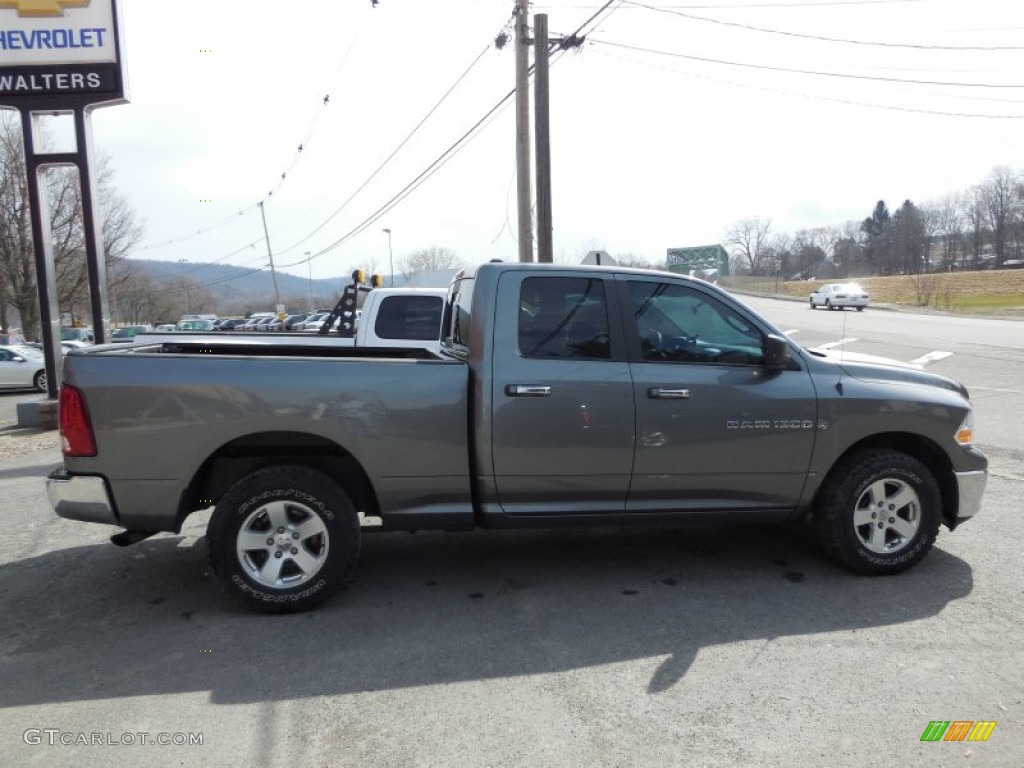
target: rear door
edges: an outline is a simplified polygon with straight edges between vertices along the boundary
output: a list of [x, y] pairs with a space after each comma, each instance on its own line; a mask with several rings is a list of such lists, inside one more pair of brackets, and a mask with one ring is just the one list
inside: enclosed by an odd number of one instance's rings
[[547, 515], [624, 511], [632, 465], [635, 422], [633, 389], [618, 312], [614, 278], [552, 272], [541, 275], [511, 271], [501, 275], [497, 300], [491, 386], [492, 455], [496, 489], [503, 513]]
[[637, 410], [637, 448], [627, 510], [641, 512], [668, 511], [787, 510], [797, 505], [811, 458], [816, 426], [816, 398], [808, 372], [794, 362], [794, 369], [774, 373], [763, 368], [765, 330], [741, 308], [699, 284], [624, 274], [620, 279], [620, 300], [628, 309], [624, 312]]

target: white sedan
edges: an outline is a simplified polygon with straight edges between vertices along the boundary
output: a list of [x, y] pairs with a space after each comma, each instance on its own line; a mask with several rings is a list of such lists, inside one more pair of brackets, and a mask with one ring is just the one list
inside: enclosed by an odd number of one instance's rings
[[855, 307], [859, 312], [866, 308], [869, 302], [869, 294], [857, 283], [834, 283], [824, 285], [810, 295], [809, 300], [809, 305], [812, 310], [819, 306], [823, 306], [829, 309], [841, 309], [847, 307]]
[[43, 392], [47, 391], [47, 381], [45, 367], [45, 360], [42, 352], [31, 347], [20, 345], [0, 346], [0, 388], [17, 389], [24, 389], [33, 388]]

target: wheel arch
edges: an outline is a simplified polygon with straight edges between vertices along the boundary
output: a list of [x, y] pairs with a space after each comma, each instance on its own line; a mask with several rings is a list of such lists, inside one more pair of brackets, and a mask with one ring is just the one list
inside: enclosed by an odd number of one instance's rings
[[180, 531], [185, 519], [194, 511], [215, 505], [233, 484], [246, 475], [263, 468], [283, 464], [300, 465], [319, 471], [338, 482], [350, 496], [356, 510], [371, 516], [379, 516], [379, 505], [375, 491], [367, 473], [355, 457], [336, 442], [319, 435], [295, 431], [266, 431], [240, 436], [219, 447], [205, 459], [182, 494], [178, 506], [175, 531]]
[[901, 432], [890, 432], [868, 436], [848, 447], [833, 463], [829, 470], [821, 477], [808, 506], [808, 512], [812, 514], [817, 505], [819, 497], [829, 478], [843, 467], [849, 458], [855, 454], [874, 449], [886, 449], [902, 452], [920, 461], [931, 473], [939, 488], [942, 506], [941, 515], [942, 522], [949, 527], [954, 527], [958, 512], [959, 496], [952, 464], [946, 453], [933, 440], [917, 434]]

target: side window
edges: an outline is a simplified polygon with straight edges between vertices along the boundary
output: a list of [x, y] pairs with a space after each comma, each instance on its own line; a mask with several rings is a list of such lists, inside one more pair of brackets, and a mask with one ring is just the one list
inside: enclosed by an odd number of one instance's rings
[[558, 277], [531, 277], [524, 280], [521, 286], [518, 331], [519, 350], [524, 357], [537, 358], [585, 359], [610, 359], [609, 323], [604, 283], [601, 279]]
[[472, 298], [475, 279], [462, 277], [455, 280], [449, 288], [449, 297], [447, 303], [447, 314], [444, 334], [446, 342], [466, 349], [470, 343]]
[[374, 328], [377, 337], [384, 339], [399, 339], [433, 341], [438, 339], [440, 322], [444, 304], [440, 297], [430, 296], [404, 296], [394, 295], [386, 298], [381, 302]]
[[761, 365], [764, 359], [763, 334], [743, 316], [711, 297], [684, 285], [631, 280], [629, 284], [633, 312], [640, 340], [640, 354], [643, 360], [700, 363]]

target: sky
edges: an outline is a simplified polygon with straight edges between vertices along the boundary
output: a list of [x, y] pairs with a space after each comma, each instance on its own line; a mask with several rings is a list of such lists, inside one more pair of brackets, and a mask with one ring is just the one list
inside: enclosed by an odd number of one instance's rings
[[[662, 262], [667, 248], [722, 242], [730, 225], [745, 217], [769, 218], [780, 233], [864, 219], [881, 198], [894, 210], [906, 199], [922, 204], [982, 182], [997, 164], [1024, 169], [1024, 3], [1019, 0], [807, 0], [614, 2], [591, 22], [604, 0], [532, 2], [531, 13], [547, 13], [552, 38], [585, 29], [583, 47], [554, 56], [551, 67], [551, 139], [555, 260], [576, 261], [591, 248]], [[396, 271], [405, 255], [434, 246], [451, 249], [463, 263], [517, 259], [514, 108], [511, 98], [455, 151], [444, 154], [496, 106], [514, 86], [514, 47], [496, 48], [493, 40], [510, 22], [513, 0], [326, 0], [121, 0], [130, 103], [98, 109], [93, 116], [94, 147], [112, 162], [117, 186], [144, 225], [144, 239], [131, 257], [177, 261], [201, 283], [200, 261], [260, 267], [269, 262], [258, 205], [262, 200], [276, 268], [315, 279], [343, 275], [359, 266], [389, 272], [389, 234]], [[392, 208], [388, 203], [442, 156], [447, 161]]]

